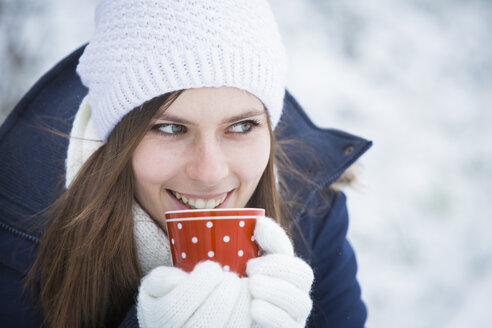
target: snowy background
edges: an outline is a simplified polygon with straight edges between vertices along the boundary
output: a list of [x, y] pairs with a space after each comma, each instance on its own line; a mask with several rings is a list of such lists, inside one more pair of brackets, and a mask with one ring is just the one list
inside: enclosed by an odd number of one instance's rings
[[[492, 0], [404, 0], [396, 1], [270, 0], [288, 50], [290, 62], [289, 88], [317, 124], [323, 127], [337, 127], [373, 140], [375, 145], [361, 160], [358, 185], [347, 190], [351, 220], [349, 237], [357, 253], [363, 296], [369, 310], [368, 327], [492, 327], [492, 237], [492, 114]], [[89, 39], [93, 30], [94, 0], [77, 1], [57, 0], [0, 0], [0, 123], [19, 99], [40, 76], [60, 59]]]

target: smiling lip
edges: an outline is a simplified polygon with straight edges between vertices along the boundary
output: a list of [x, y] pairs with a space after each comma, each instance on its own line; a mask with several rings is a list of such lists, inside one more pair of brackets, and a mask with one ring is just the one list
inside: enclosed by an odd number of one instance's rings
[[[177, 205], [179, 209], [190, 209], [201, 208], [205, 209], [216, 208], [224, 208], [233, 190], [225, 193], [216, 194], [210, 195], [201, 195], [183, 194], [170, 189], [166, 189], [166, 191], [173, 200], [173, 202]], [[212, 202], [212, 205], [209, 203]]]

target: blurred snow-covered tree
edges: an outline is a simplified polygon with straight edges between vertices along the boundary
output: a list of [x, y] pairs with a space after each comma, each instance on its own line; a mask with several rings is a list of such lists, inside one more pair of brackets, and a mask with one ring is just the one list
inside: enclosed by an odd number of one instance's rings
[[26, 81], [33, 82], [33, 78], [40, 74], [39, 69], [39, 64], [43, 57], [39, 55], [43, 50], [43, 40], [48, 29], [47, 25], [40, 22], [44, 18], [46, 11], [46, 7], [49, 1], [42, 2], [29, 0], [0, 0], [0, 70], [1, 74], [0, 83], [0, 122], [2, 122], [8, 113], [18, 100], [19, 95], [26, 91]]
[[23, 95], [44, 73], [62, 58], [79, 46], [88, 41], [93, 30], [93, 15], [97, 0], [74, 1], [60, 0], [45, 0], [41, 1], [29, 0], [0, 0], [0, 123], [2, 123], [10, 111]]

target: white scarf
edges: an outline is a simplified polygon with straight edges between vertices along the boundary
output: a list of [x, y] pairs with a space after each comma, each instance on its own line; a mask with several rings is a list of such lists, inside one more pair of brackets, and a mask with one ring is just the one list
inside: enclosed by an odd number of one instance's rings
[[[134, 228], [134, 232], [138, 261], [143, 275], [145, 275], [154, 268], [161, 265], [172, 266], [172, 262], [168, 237], [163, 231], [140, 205], [134, 200], [133, 208]], [[66, 175], [65, 186], [68, 187], [86, 160], [103, 144], [91, 120], [91, 110], [86, 96], [82, 101], [75, 117], [70, 135], [70, 139], [67, 153], [66, 166]]]

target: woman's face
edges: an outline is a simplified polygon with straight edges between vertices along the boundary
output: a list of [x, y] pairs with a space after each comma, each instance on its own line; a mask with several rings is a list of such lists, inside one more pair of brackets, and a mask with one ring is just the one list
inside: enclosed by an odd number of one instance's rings
[[169, 107], [154, 124], [137, 147], [132, 158], [133, 171], [136, 181], [135, 194], [138, 201], [147, 212], [155, 219], [164, 219], [164, 211], [194, 208], [221, 208], [244, 207], [252, 195], [266, 167], [270, 152], [270, 136], [266, 113], [261, 101], [250, 93], [233, 87], [186, 89]]

